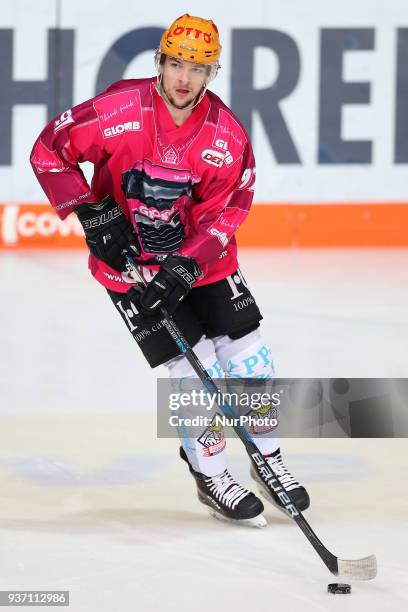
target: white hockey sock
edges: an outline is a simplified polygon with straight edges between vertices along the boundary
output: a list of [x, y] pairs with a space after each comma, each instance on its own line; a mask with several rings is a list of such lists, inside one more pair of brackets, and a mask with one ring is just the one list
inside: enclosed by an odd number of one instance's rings
[[[184, 427], [178, 429], [180, 439], [190, 463], [195, 471], [201, 472], [207, 476], [213, 476], [223, 473], [227, 466], [225, 447], [226, 443], [223, 430], [217, 427], [203, 427]], [[179, 379], [182, 388], [184, 381], [189, 391], [193, 388], [199, 390], [203, 388], [201, 382], [185, 357], [177, 357], [166, 363], [171, 379]], [[194, 351], [205, 368], [213, 379], [222, 377], [223, 373], [214, 350], [213, 341], [202, 338], [194, 347]], [[189, 406], [178, 410], [180, 416], [187, 418], [193, 418], [197, 416], [208, 417], [208, 412], [202, 407]]]
[[[259, 329], [257, 329], [238, 339], [234, 340], [227, 336], [220, 336], [213, 339], [216, 353], [222, 368], [225, 372], [227, 378], [259, 378], [261, 387], [264, 380], [267, 387], [266, 381], [273, 378], [275, 374], [274, 365], [271, 355], [271, 350], [263, 341]], [[263, 455], [271, 454], [279, 448], [278, 427], [264, 432], [249, 428], [249, 432]]]

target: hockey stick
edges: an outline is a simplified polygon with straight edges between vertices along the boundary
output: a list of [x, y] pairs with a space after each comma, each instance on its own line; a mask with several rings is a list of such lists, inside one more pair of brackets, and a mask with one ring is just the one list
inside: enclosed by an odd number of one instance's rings
[[[279, 479], [262, 455], [255, 444], [253, 439], [242, 425], [236, 424], [234, 428], [235, 432], [244, 445], [254, 467], [268, 488], [278, 496], [286, 513], [295, 521], [331, 573], [343, 579], [368, 580], [373, 579], [377, 573], [377, 564], [375, 554], [361, 559], [351, 560], [339, 559], [327, 549], [312, 529], [301, 512], [290, 499]], [[222, 395], [196, 355], [183, 336], [172, 318], [162, 306], [160, 310], [164, 326], [178, 347], [179, 351], [187, 359], [208, 392], [217, 398], [217, 404], [226, 417], [236, 417], [234, 410], [226, 403], [222, 401]], [[145, 285], [145, 282], [132, 258], [125, 252], [128, 270], [135, 273], [141, 284]]]

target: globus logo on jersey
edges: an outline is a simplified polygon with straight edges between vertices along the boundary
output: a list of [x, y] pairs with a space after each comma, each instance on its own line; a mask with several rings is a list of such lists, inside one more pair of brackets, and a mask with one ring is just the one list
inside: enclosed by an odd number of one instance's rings
[[209, 229], [209, 233], [217, 238], [220, 242], [223, 247], [225, 247], [228, 243], [228, 237], [226, 233], [219, 230], [215, 228]]
[[228, 149], [228, 143], [225, 141], [221, 139], [217, 139], [214, 144], [225, 151], [224, 156], [224, 160], [227, 165], [231, 165], [233, 163], [234, 159], [232, 155]]
[[212, 149], [206, 148], [201, 152], [201, 158], [207, 163], [214, 166], [219, 167], [223, 166], [225, 156], [224, 154]]
[[84, 246], [83, 230], [76, 216], [72, 215], [62, 220], [55, 214], [49, 205], [23, 204], [5, 204], [0, 206], [0, 247], [55, 248], [75, 248]]
[[141, 125], [139, 121], [130, 121], [125, 123], [115, 125], [104, 129], [103, 132], [106, 138], [117, 136], [122, 134], [127, 131], [140, 131]]

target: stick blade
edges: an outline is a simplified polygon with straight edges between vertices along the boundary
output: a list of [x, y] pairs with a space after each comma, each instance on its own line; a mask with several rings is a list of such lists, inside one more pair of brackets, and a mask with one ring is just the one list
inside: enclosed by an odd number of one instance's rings
[[375, 555], [371, 555], [362, 559], [352, 560], [346, 560], [338, 559], [338, 577], [341, 578], [359, 580], [372, 580], [377, 574], [377, 561]]

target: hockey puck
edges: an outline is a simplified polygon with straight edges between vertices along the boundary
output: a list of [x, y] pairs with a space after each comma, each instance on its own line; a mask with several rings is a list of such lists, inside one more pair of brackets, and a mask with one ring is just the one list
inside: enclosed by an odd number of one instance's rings
[[330, 583], [332, 584], [328, 584], [328, 592], [334, 594], [347, 594], [351, 593], [351, 585], [343, 583]]

